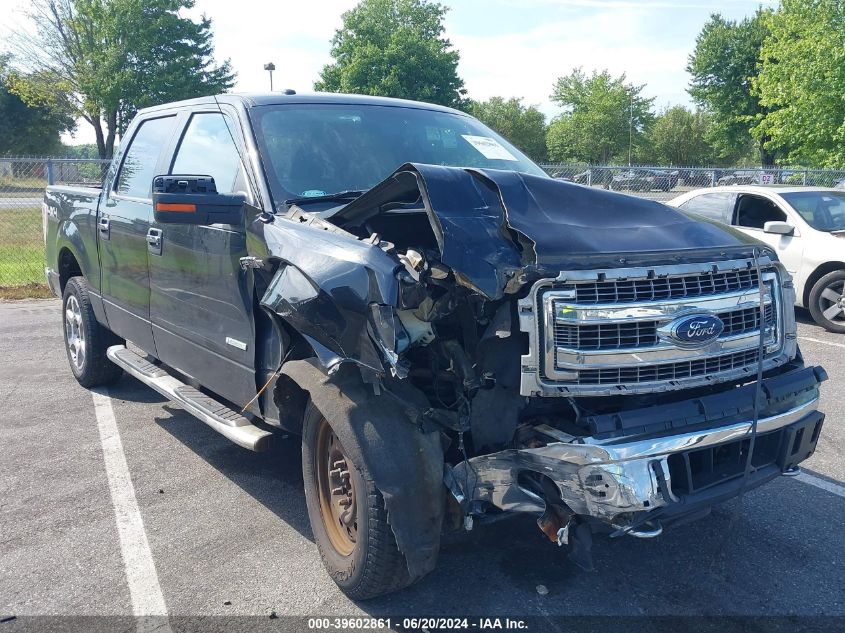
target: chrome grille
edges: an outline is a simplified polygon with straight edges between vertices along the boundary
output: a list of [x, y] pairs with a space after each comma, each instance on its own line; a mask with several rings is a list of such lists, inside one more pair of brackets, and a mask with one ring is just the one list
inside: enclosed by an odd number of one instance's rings
[[745, 367], [757, 362], [757, 349], [681, 362], [644, 365], [621, 368], [611, 368], [579, 371], [577, 384], [586, 385], [633, 384], [667, 381], [706, 376]]
[[[555, 278], [537, 280], [528, 296], [518, 300], [519, 328], [529, 336], [528, 353], [521, 356], [520, 394], [531, 397], [604, 396], [665, 391], [746, 379], [756, 371], [762, 329], [764, 372], [779, 366], [795, 356], [794, 290], [785, 267], [765, 254], [755, 259], [748, 257], [704, 263], [684, 263], [652, 266], [560, 271]], [[688, 316], [719, 316], [724, 327], [716, 339], [705, 335], [698, 344], [688, 338]], [[763, 305], [763, 324], [760, 317], [760, 301]]]
[[[719, 314], [719, 318], [723, 321], [724, 325], [723, 336], [731, 336], [744, 333], [758, 331], [759, 327], [760, 312], [759, 308], [755, 307], [737, 311]], [[764, 309], [766, 326], [774, 325], [774, 306], [771, 304], [767, 304]]]
[[[658, 331], [661, 322], [656, 321], [636, 321], [629, 323], [571, 324], [556, 322], [554, 328], [555, 345], [562, 348], [587, 351], [642, 348], [659, 344]], [[724, 329], [720, 338], [725, 338], [759, 330], [759, 310], [756, 306], [717, 314], [724, 324]], [[774, 306], [770, 303], [765, 306], [765, 320], [766, 326], [774, 325]]]
[[555, 327], [555, 344], [559, 347], [581, 350], [595, 350], [636, 348], [654, 345], [658, 342], [656, 320], [647, 322], [616, 323], [589, 325], [573, 325], [557, 323]]
[[602, 304], [689, 298], [726, 293], [755, 288], [757, 284], [757, 271], [751, 267], [737, 270], [713, 272], [638, 280], [599, 281], [590, 283], [567, 284], [557, 287], [575, 292], [575, 302], [581, 304]]

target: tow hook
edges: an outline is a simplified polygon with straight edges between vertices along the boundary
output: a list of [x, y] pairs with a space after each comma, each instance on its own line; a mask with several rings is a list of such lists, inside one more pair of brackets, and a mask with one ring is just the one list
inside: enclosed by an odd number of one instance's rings
[[[654, 527], [650, 529], [643, 529], [643, 527], [637, 527], [628, 531], [627, 534], [633, 537], [645, 539], [655, 538], [661, 535], [663, 531], [663, 528], [659, 520], [653, 520]], [[648, 526], [647, 522], [644, 526]]]
[[647, 539], [659, 537], [663, 532], [663, 527], [659, 520], [655, 519], [651, 519], [632, 526], [621, 527], [611, 534], [609, 538], [616, 538], [620, 536], [628, 535], [637, 538]]

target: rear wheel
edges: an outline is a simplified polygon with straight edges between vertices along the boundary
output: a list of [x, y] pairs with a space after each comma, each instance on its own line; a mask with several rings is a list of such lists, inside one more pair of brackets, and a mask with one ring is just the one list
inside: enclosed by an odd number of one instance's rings
[[106, 352], [109, 346], [122, 343], [120, 339], [96, 320], [90, 301], [87, 282], [81, 277], [73, 277], [67, 282], [63, 295], [64, 340], [70, 366], [76, 380], [84, 387], [92, 387], [111, 384], [121, 377], [123, 371], [107, 359]]
[[344, 593], [354, 599], [367, 599], [396, 591], [410, 584], [405, 558], [398, 549], [388, 520], [383, 498], [366, 469], [354, 462], [329, 423], [315, 407], [309, 404], [304, 419], [302, 453], [304, 486], [309, 517], [317, 546], [324, 564], [331, 577]]
[[832, 332], [845, 333], [845, 270], [838, 270], [827, 274], [817, 281], [810, 292], [809, 301], [809, 307], [812, 317], [819, 325]]

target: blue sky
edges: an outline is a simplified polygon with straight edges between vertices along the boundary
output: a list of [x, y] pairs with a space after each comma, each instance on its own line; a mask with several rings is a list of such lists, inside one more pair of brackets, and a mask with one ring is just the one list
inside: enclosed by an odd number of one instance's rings
[[[556, 78], [581, 65], [587, 71], [606, 68], [616, 75], [625, 72], [632, 83], [645, 84], [644, 95], [655, 97], [655, 105], [688, 104], [686, 62], [700, 28], [713, 11], [734, 19], [753, 13], [758, 6], [776, 3], [758, 0], [590, 0], [448, 0], [441, 2], [451, 8], [446, 19], [447, 34], [461, 54], [460, 72], [472, 98], [484, 99], [494, 95], [523, 97], [526, 103], [537, 104], [549, 118], [558, 111], [548, 98]], [[258, 91], [268, 89], [268, 78], [262, 64], [272, 60], [277, 68], [274, 78], [275, 87], [291, 87], [300, 91], [308, 91], [322, 66], [329, 61], [329, 41], [340, 22], [340, 14], [356, 4], [355, 0], [278, 0], [272, 3], [253, 0], [197, 0], [193, 15], [206, 14], [213, 20], [217, 57], [230, 59], [239, 76], [235, 91]], [[0, 25], [0, 50], [11, 29], [27, 28], [19, 12], [27, 4], [21, 0], [0, 0], [0, 15], [13, 16]], [[89, 142], [92, 136], [83, 124], [74, 142]]]

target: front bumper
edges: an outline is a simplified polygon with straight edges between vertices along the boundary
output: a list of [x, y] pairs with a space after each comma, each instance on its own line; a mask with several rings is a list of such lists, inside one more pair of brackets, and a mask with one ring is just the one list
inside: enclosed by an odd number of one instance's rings
[[[543, 513], [549, 504], [563, 504], [571, 514], [597, 519], [616, 528], [629, 527], [657, 517], [673, 522], [764, 483], [778, 474], [790, 470], [813, 454], [825, 416], [817, 411], [819, 385], [827, 376], [820, 367], [797, 367], [786, 373], [765, 379], [749, 478], [743, 477], [752, 432], [754, 384], [696, 400], [705, 417], [691, 420], [671, 434], [653, 432], [653, 425], [638, 427], [646, 433], [603, 434], [569, 441], [554, 441], [539, 448], [513, 449], [470, 459], [455, 466], [454, 479], [462, 488], [466, 508], [496, 508], [501, 511]], [[529, 484], [540, 476], [551, 481], [559, 499], [540, 494]], [[652, 410], [664, 410], [667, 405], [627, 413], [626, 417], [640, 421]], [[683, 412], [690, 402], [669, 405]]]

